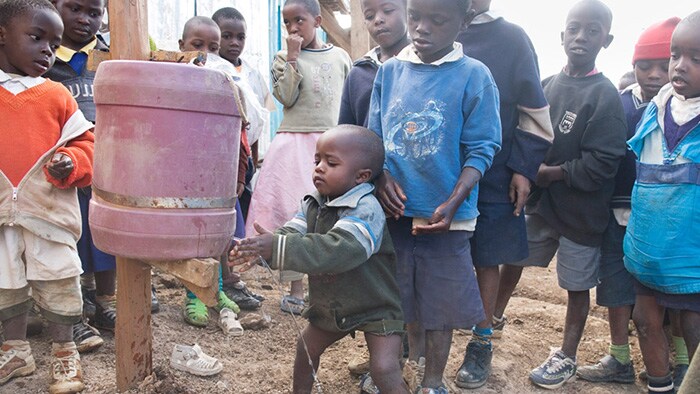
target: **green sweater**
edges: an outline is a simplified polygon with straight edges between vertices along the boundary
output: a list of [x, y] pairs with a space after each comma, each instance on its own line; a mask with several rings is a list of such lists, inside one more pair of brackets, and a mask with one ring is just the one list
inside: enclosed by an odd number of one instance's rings
[[335, 332], [349, 332], [355, 330], [386, 333], [403, 331], [403, 319], [400, 303], [399, 290], [395, 279], [396, 257], [386, 226], [385, 216], [378, 201], [372, 194], [373, 185], [365, 183], [357, 186], [342, 196], [330, 201], [316, 192], [306, 196], [302, 203], [302, 209], [295, 217], [276, 232], [270, 266], [275, 269], [292, 270], [309, 274], [309, 296], [310, 306], [304, 313], [311, 323], [324, 330]]

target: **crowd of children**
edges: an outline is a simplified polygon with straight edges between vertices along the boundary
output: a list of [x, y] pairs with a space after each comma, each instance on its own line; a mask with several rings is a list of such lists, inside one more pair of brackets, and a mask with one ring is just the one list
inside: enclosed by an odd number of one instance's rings
[[[628, 333], [629, 319], [636, 323], [649, 393], [672, 393], [681, 383], [700, 341], [700, 59], [700, 12], [655, 23], [642, 33], [634, 49], [632, 81], [618, 90], [596, 67], [597, 55], [612, 43], [613, 12], [600, 0], [580, 0], [568, 13], [560, 39], [568, 61], [559, 73], [541, 81], [537, 55], [525, 31], [490, 10], [490, 0], [361, 0], [366, 28], [377, 46], [353, 64], [346, 51], [322, 41], [316, 33], [322, 21], [319, 0], [286, 0], [282, 11], [287, 46], [272, 61], [270, 90], [261, 74], [242, 59], [247, 33], [245, 17], [233, 7], [190, 19], [183, 28], [180, 51], [203, 51], [209, 56], [202, 66], [227, 73], [241, 97], [243, 119], [238, 177], [237, 225], [230, 252], [221, 258], [217, 311], [259, 308], [264, 298], [250, 291], [232, 266], [270, 265], [291, 288], [280, 300], [280, 309], [309, 320], [297, 343], [292, 391], [311, 392], [321, 356], [330, 345], [361, 330], [369, 348], [369, 374], [361, 382], [361, 392], [447, 394], [445, 372], [454, 329], [470, 329], [472, 333], [456, 376], [455, 385], [468, 389], [482, 387], [491, 375], [492, 340], [504, 334], [506, 307], [525, 267], [547, 267], [556, 255], [558, 284], [568, 295], [562, 345], [528, 376], [536, 386], [553, 390], [578, 377], [593, 382], [635, 383]], [[0, 349], [0, 385], [37, 369], [26, 334], [31, 309], [46, 319], [53, 344], [50, 364], [50, 393], [76, 393], [84, 389], [79, 353], [96, 349], [103, 343], [98, 329], [115, 330], [115, 259], [94, 247], [88, 224], [95, 112], [91, 88], [95, 74], [86, 67], [89, 50], [109, 51], [99, 32], [107, 0], [0, 0], [0, 150], [0, 235], [0, 318], [4, 340]], [[596, 287], [598, 304], [608, 308], [610, 352], [594, 365], [579, 367], [576, 356], [588, 315], [591, 289]], [[274, 109], [272, 95], [283, 105], [283, 118], [253, 185], [251, 180], [257, 166], [257, 139], [268, 130], [267, 112]], [[186, 323], [205, 327], [210, 319], [208, 306], [188, 292], [182, 312]], [[670, 317], [675, 363], [669, 364], [669, 342], [663, 328], [666, 311]], [[304, 275], [308, 275], [308, 296], [304, 289]]]

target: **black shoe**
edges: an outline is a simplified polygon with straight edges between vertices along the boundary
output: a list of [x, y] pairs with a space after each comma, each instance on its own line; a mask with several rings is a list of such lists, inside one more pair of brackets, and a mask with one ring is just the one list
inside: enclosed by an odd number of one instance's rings
[[72, 328], [72, 336], [79, 353], [90, 352], [100, 347], [103, 343], [103, 341], [98, 330], [83, 321], [74, 324]]
[[94, 289], [90, 290], [81, 287], [82, 296], [83, 302], [83, 315], [89, 319], [93, 319], [96, 312], [96, 294]]
[[151, 313], [158, 313], [160, 309], [160, 305], [157, 296], [156, 291], [154, 286], [151, 286]]
[[261, 307], [261, 302], [255, 298], [249, 295], [242, 289], [231, 287], [226, 293], [230, 299], [236, 303], [241, 309], [246, 310], [255, 310]]
[[688, 364], [678, 364], [673, 367], [673, 378], [674, 388], [679, 389], [687, 373], [689, 366]]
[[458, 371], [455, 383], [461, 388], [474, 389], [483, 386], [486, 382], [491, 372], [492, 350], [491, 344], [473, 340], [468, 343], [464, 360]]
[[98, 328], [111, 331], [114, 331], [116, 324], [116, 300], [112, 304], [114, 305], [104, 306], [96, 301], [96, 310], [94, 319], [92, 321], [93, 325]]

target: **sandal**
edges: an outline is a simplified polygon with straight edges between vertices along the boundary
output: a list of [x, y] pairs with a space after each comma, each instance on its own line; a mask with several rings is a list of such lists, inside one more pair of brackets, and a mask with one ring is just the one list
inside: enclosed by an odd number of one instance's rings
[[304, 300], [291, 295], [285, 295], [281, 300], [280, 305], [280, 309], [284, 312], [290, 313], [296, 315], [301, 315], [305, 307]]
[[217, 296], [218, 302], [215, 308], [218, 312], [225, 308], [229, 309], [235, 313], [239, 313], [240, 309], [238, 305], [227, 296], [225, 292], [220, 290]]
[[225, 334], [230, 335], [235, 337], [243, 335], [244, 330], [240, 322], [237, 318], [236, 313], [231, 310], [232, 309], [224, 308], [219, 312], [219, 320], [218, 322], [219, 326]]
[[208, 308], [202, 301], [197, 298], [191, 299], [187, 297], [185, 305], [183, 309], [183, 315], [185, 322], [191, 325], [199, 327], [206, 327], [209, 319], [208, 314]]
[[170, 360], [170, 364], [172, 368], [199, 376], [209, 376], [217, 374], [221, 372], [223, 367], [219, 360], [213, 357], [206, 355], [196, 343], [192, 346], [175, 344]]

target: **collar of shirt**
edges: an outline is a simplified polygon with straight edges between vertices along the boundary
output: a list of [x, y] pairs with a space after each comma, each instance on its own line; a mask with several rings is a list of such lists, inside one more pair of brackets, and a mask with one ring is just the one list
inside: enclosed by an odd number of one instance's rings
[[[459, 42], [453, 42], [453, 50], [443, 57], [431, 63], [429, 63], [430, 65], [439, 66], [445, 63], [458, 61], [464, 57], [462, 46]], [[423, 62], [417, 54], [414, 46], [411, 44], [405, 48], [396, 56], [397, 60], [407, 61], [416, 64], [428, 64]]]
[[694, 98], [687, 98], [675, 92], [675, 89], [672, 93], [673, 99], [671, 102], [671, 112], [674, 120], [679, 125], [684, 125], [700, 114], [700, 97]]
[[374, 186], [370, 183], [364, 183], [357, 185], [344, 194], [329, 201], [326, 196], [322, 196], [317, 190], [309, 194], [304, 198], [312, 198], [316, 200], [320, 206], [325, 204], [328, 207], [334, 207], [341, 208], [345, 207], [350, 208], [356, 208], [361, 198], [370, 193], [374, 190]]
[[80, 52], [87, 53], [91, 50], [95, 48], [97, 44], [97, 38], [95, 37], [92, 41], [84, 46], [84, 47], [77, 51], [61, 45], [56, 52], [56, 57], [64, 62], [69, 62], [76, 53]]
[[638, 83], [633, 83], [621, 91], [621, 93], [625, 93], [629, 91], [631, 92], [631, 94], [641, 102], [643, 102], [643, 98], [642, 94], [641, 87]]
[[15, 74], [6, 73], [0, 69], [0, 85], [15, 94], [17, 94], [23, 91], [39, 85], [45, 81], [45, 79], [41, 77], [22, 76]]
[[378, 65], [382, 65], [382, 63], [380, 59], [380, 50], [381, 50], [379, 46], [376, 46], [364, 55], [364, 58], [372, 61]]
[[474, 25], [479, 24], [483, 24], [488, 23], [500, 18], [501, 17], [498, 13], [491, 10], [488, 10], [484, 12], [475, 16], [471, 23], [472, 24]]
[[[586, 77], [593, 76], [600, 73], [600, 71], [594, 65], [594, 68], [588, 73], [583, 77]], [[568, 65], [565, 65], [563, 69], [563, 71], [565, 74], [570, 76], [569, 72], [568, 71]], [[573, 77], [576, 78], [580, 78], [578, 77]]]

